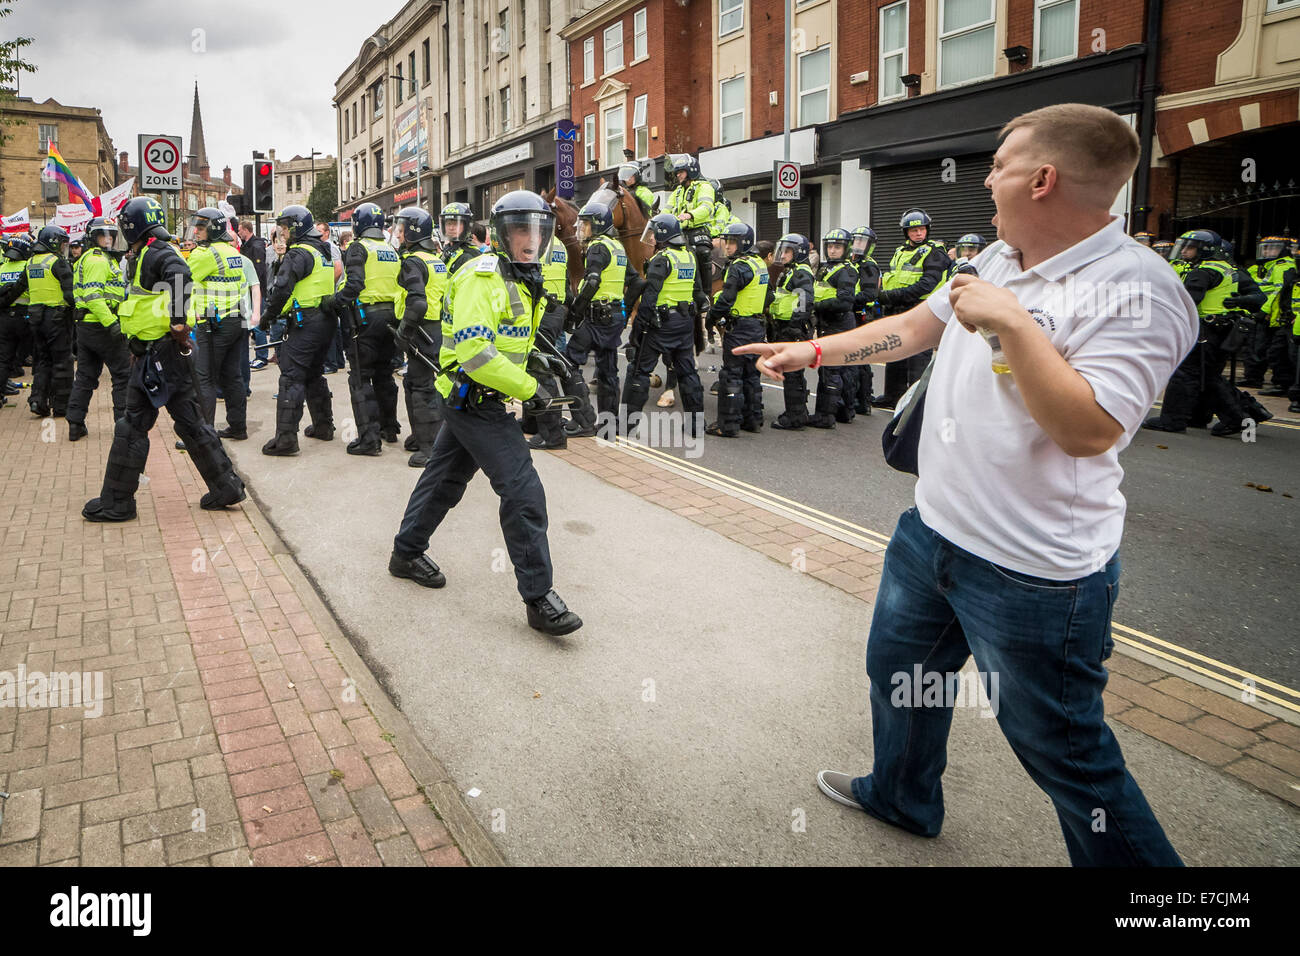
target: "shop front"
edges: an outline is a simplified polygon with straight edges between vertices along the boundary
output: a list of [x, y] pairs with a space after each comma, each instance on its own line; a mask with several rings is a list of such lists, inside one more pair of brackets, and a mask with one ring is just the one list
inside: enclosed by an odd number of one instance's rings
[[493, 150], [468, 161], [449, 166], [447, 180], [448, 200], [470, 203], [476, 219], [485, 221], [493, 204], [508, 192], [519, 190], [544, 191], [555, 184], [555, 141], [553, 128], [548, 127], [510, 144]]

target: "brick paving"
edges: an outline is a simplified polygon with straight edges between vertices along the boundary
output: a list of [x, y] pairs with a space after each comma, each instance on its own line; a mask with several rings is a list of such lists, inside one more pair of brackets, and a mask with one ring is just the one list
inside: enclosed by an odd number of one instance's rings
[[[1108, 662], [1111, 677], [1103, 698], [1108, 716], [1295, 806], [1300, 806], [1300, 726], [1131, 657], [1119, 643]], [[883, 547], [857, 545], [819, 531], [812, 526], [598, 440], [571, 440], [566, 450], [548, 452], [611, 483], [788, 566], [802, 560], [802, 570], [868, 604], [873, 604], [884, 559]]]
[[[112, 429], [106, 376], [92, 403], [89, 438], [70, 444], [64, 419], [37, 421], [21, 403], [0, 410], [3, 494], [0, 498], [0, 681], [26, 675], [79, 671], [102, 676], [102, 711], [29, 699], [26, 706], [0, 706], [0, 790], [9, 792], [0, 826], [0, 865], [342, 865], [457, 866], [467, 858], [425, 793], [436, 788], [441, 806], [455, 810], [456, 794], [402, 724], [403, 749], [377, 715], [394, 726], [400, 720], [363, 667], [254, 504], [214, 514], [197, 508], [204, 487], [188, 457], [175, 450], [170, 420], [164, 413], [152, 435], [146, 486], [137, 497], [139, 520], [113, 525], [84, 523], [79, 509], [100, 487]], [[474, 837], [467, 813], [455, 815], [457, 831]]]

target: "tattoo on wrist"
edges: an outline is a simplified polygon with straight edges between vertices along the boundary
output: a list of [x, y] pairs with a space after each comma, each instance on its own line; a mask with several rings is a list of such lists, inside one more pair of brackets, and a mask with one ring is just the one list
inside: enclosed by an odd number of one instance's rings
[[861, 361], [873, 355], [889, 351], [901, 346], [902, 342], [900, 336], [896, 334], [889, 334], [881, 340], [870, 343], [859, 349], [846, 353], [842, 360], [846, 365]]

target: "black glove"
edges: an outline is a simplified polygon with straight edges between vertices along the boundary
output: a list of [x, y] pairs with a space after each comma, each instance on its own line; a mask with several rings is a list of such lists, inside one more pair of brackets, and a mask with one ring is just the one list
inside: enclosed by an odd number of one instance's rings
[[629, 364], [635, 362], [638, 350], [638, 346], [630, 341], [625, 347], [624, 351], [626, 359]]
[[263, 312], [257, 324], [258, 329], [264, 332], [269, 332], [272, 324], [272, 316], [267, 312]]
[[321, 298], [319, 305], [320, 310], [326, 315], [332, 317], [336, 316], [335, 295], [327, 295]]
[[404, 346], [411, 347], [416, 345], [417, 336], [416, 321], [409, 319], [403, 319], [398, 325], [396, 330], [397, 338]]
[[539, 381], [536, 391], [533, 396], [522, 403], [524, 412], [530, 414], [536, 414], [544, 411], [554, 397], [550, 391], [543, 385]]

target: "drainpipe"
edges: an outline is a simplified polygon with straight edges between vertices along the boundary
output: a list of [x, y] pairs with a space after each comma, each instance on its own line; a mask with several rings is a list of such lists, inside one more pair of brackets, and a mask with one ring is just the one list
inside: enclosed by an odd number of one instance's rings
[[1135, 223], [1130, 231], [1148, 230], [1149, 193], [1150, 189], [1150, 168], [1156, 121], [1156, 99], [1158, 88], [1159, 53], [1163, 0], [1147, 0], [1146, 16], [1146, 48], [1141, 95], [1141, 113], [1139, 123], [1141, 158], [1136, 174], [1135, 194], [1133, 206]]

